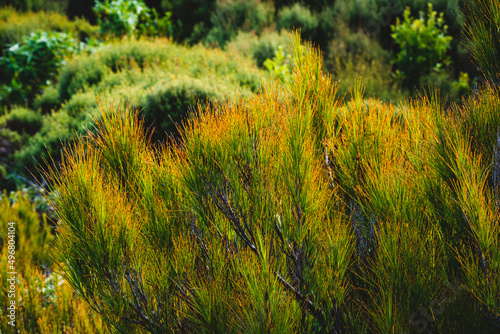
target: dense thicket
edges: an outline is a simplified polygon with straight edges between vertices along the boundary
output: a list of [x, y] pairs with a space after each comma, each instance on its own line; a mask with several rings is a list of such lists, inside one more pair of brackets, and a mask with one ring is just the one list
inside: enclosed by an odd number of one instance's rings
[[152, 151], [133, 110], [122, 105], [101, 105], [103, 119], [97, 123], [98, 133], [91, 133], [65, 154], [65, 164], [50, 173], [60, 232], [54, 253], [68, 280], [114, 331], [247, 333], [264, 332], [348, 332], [459, 331], [495, 332], [499, 323], [499, 239], [496, 130], [500, 123], [500, 99], [491, 85], [447, 114], [436, 97], [395, 106], [364, 98], [362, 86], [354, 87], [351, 100], [344, 102], [336, 96], [336, 83], [322, 71], [320, 54], [295, 39], [292, 48], [294, 70], [284, 87], [270, 83], [256, 96], [235, 103], [216, 103], [201, 109], [184, 125], [181, 144], [170, 143], [159, 152]]

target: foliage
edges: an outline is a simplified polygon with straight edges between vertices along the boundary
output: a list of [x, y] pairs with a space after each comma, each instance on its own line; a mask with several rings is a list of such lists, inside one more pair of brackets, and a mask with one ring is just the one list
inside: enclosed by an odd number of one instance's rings
[[284, 83], [290, 80], [290, 70], [289, 66], [290, 56], [285, 54], [282, 47], [280, 45], [277, 50], [273, 59], [268, 59], [264, 62], [264, 66], [268, 69], [272, 77], [282, 81]]
[[40, 31], [55, 32], [63, 32], [76, 38], [81, 42], [86, 42], [96, 38], [99, 28], [82, 19], [78, 18], [73, 21], [71, 21], [66, 17], [58, 13], [48, 12], [36, 12], [20, 13], [9, 7], [0, 7], [0, 46], [1, 48], [0, 55], [3, 55], [5, 45], [21, 44], [24, 38], [32, 33], [36, 33]]
[[241, 30], [247, 32], [254, 31], [259, 35], [265, 26], [269, 25], [273, 12], [273, 8], [267, 3], [260, 0], [253, 0], [249, 1], [239, 0], [217, 0], [215, 8], [211, 16], [212, 27], [205, 38], [205, 42], [209, 44], [215, 44], [222, 47]]
[[452, 38], [446, 35], [448, 27], [444, 23], [442, 12], [437, 18], [437, 12], [433, 10], [432, 4], [429, 3], [427, 17], [426, 19], [421, 11], [419, 19], [412, 19], [410, 16], [410, 8], [406, 9], [403, 15], [404, 21], [397, 20], [396, 25], [391, 26], [392, 34], [391, 36], [399, 47], [399, 52], [394, 62], [397, 68], [397, 75], [404, 76], [404, 83], [408, 86], [416, 85], [421, 75], [434, 71], [438, 71], [448, 65], [449, 61], [446, 55], [450, 45]]
[[[19, 193], [8, 196], [5, 192], [0, 199], [0, 215], [4, 221], [0, 228], [1, 228], [0, 246], [2, 257], [6, 255], [7, 251], [7, 229], [9, 226], [6, 222], [15, 222], [15, 262], [19, 272], [23, 272], [23, 269], [35, 264], [46, 266], [50, 264], [50, 259], [46, 251], [48, 246], [54, 239], [51, 229], [47, 222], [45, 215], [39, 216], [35, 210], [34, 206], [27, 197]], [[5, 302], [1, 305], [7, 305]]]
[[0, 123], [8, 129], [18, 132], [19, 134], [23, 134], [32, 135], [39, 131], [42, 125], [43, 120], [41, 114], [25, 108], [16, 108], [11, 110], [8, 114], [0, 118]]
[[18, 133], [7, 129], [3, 130], [0, 139], [5, 140], [4, 145], [0, 140], [0, 154], [3, 146], [5, 154], [0, 155], [1, 163], [7, 168], [6, 175], [10, 178], [2, 180], [1, 185], [12, 187], [12, 183], [17, 180], [17, 176], [13, 178], [8, 175], [32, 175], [39, 177], [38, 168], [46, 165], [45, 158], [52, 164], [49, 154], [57, 164], [61, 155], [61, 144], [69, 142], [78, 134], [84, 131], [92, 117], [98, 117], [92, 113], [97, 105], [97, 98], [106, 101], [118, 98], [132, 103], [142, 109], [148, 128], [154, 124], [158, 129], [153, 135], [154, 140], [166, 140], [166, 133], [174, 135], [177, 131], [176, 126], [198, 102], [205, 103], [207, 99], [232, 99], [238, 96], [249, 96], [261, 88], [260, 79], [262, 72], [252, 65], [250, 60], [236, 53], [232, 54], [221, 50], [210, 50], [200, 45], [193, 47], [179, 46], [165, 39], [135, 40], [110, 42], [100, 47], [92, 54], [82, 53], [67, 61], [61, 69], [56, 87], [47, 87], [42, 94], [35, 98], [34, 108], [41, 119], [42, 125], [33, 135], [21, 137]]
[[43, 92], [34, 99], [33, 106], [34, 110], [39, 111], [43, 114], [49, 114], [51, 111], [59, 109], [61, 104], [59, 92], [57, 89], [52, 86], [44, 88]]
[[0, 59], [0, 69], [3, 79], [0, 94], [0, 103], [4, 105], [11, 104], [23, 104], [32, 100], [45, 86], [49, 85], [51, 80], [63, 64], [66, 56], [78, 51], [78, 46], [72, 37], [64, 33], [39, 32], [26, 37], [22, 43], [13, 45], [9, 47]]
[[[10, 299], [5, 288], [8, 283], [7, 278], [13, 277], [9, 274], [8, 265], [9, 256], [6, 239], [8, 227], [14, 225], [16, 246], [15, 259], [16, 283], [16, 326], [12, 327], [6, 320], [0, 324], [0, 332], [5, 333], [57, 333], [80, 332], [105, 333], [106, 329], [101, 320], [83, 301], [77, 298], [70, 284], [59, 275], [50, 271], [51, 262], [46, 250], [54, 240], [54, 236], [44, 214], [40, 215], [35, 209], [35, 204], [31, 202], [26, 193], [17, 192], [8, 196], [4, 193], [0, 200], [0, 215], [2, 219], [0, 243], [0, 288], [2, 292], [0, 296], [0, 305], [8, 305]], [[6, 308], [2, 307], [0, 315], [6, 319]], [[8, 225], [7, 222], [13, 222], [13, 225]], [[41, 188], [36, 188], [39, 193]]]
[[256, 65], [260, 67], [264, 68], [264, 62], [268, 59], [272, 59], [280, 46], [284, 47], [284, 46], [288, 45], [288, 34], [284, 33], [279, 33], [275, 31], [270, 32], [265, 30], [259, 37], [253, 32], [247, 33], [240, 31], [230, 42], [226, 47], [227, 50], [233, 52], [233, 49], [243, 55], [251, 55]]
[[168, 11], [165, 16], [160, 19], [156, 9], [149, 9], [146, 5], [143, 0], [105, 0], [103, 1], [96, 1], [94, 8], [100, 27], [101, 33], [115, 36], [134, 35], [161, 35], [166, 36], [170, 35], [170, 14]]
[[466, 43], [466, 47], [471, 54], [475, 63], [481, 70], [483, 74], [490, 83], [500, 86], [500, 78], [500, 2], [493, 0], [476, 0], [467, 2], [466, 1], [463, 27]]
[[351, 100], [351, 87], [355, 86], [357, 82], [362, 82], [364, 86], [364, 95], [367, 97], [378, 98], [384, 101], [396, 101], [405, 99], [409, 93], [402, 90], [398, 82], [391, 76], [390, 53], [382, 48], [376, 41], [361, 31], [354, 32], [344, 24], [339, 23], [333, 39], [328, 44], [325, 54], [325, 67], [339, 83], [338, 95], [345, 96], [346, 100]]
[[300, 29], [301, 35], [304, 39], [310, 40], [314, 40], [316, 36], [319, 23], [318, 19], [308, 8], [297, 3], [291, 7], [285, 7], [278, 12], [277, 27], [279, 30], [283, 29], [287, 29], [291, 30], [296, 29]]
[[[171, 20], [172, 18], [173, 34], [174, 38], [178, 41], [192, 40], [190, 41], [196, 43], [200, 41], [200, 39], [204, 37], [210, 28], [210, 19], [216, 5], [216, 0], [162, 0], [161, 5], [164, 10], [172, 13]], [[196, 30], [199, 30], [198, 34], [196, 34]]]
[[[171, 141], [153, 151], [135, 110], [121, 104], [100, 105], [102, 118], [96, 120], [96, 132], [89, 132], [74, 148], [66, 150], [63, 165], [48, 172], [61, 232], [54, 253], [69, 283], [100, 313], [107, 325], [117, 331], [179, 332], [276, 333], [299, 332], [401, 332], [422, 329], [432, 332], [496, 332], [500, 311], [498, 304], [498, 246], [499, 238], [497, 177], [496, 160], [491, 131], [500, 120], [497, 110], [500, 99], [489, 86], [452, 112], [444, 110], [436, 96], [391, 105], [363, 97], [363, 88], [357, 83], [346, 101], [337, 98], [337, 84], [323, 72], [320, 54], [308, 46], [301, 45], [296, 35], [291, 46], [292, 62], [290, 81], [268, 83], [262, 91], [242, 101], [219, 101], [200, 107], [193, 117], [185, 121], [180, 144]], [[471, 142], [466, 134], [476, 127], [489, 131], [474, 133]]]
[[11, 6], [17, 10], [27, 12], [49, 11], [54, 12], [64, 13], [68, 2], [68, 0], [42, 1], [44, 0], [5, 0], [2, 2], [2, 6]]

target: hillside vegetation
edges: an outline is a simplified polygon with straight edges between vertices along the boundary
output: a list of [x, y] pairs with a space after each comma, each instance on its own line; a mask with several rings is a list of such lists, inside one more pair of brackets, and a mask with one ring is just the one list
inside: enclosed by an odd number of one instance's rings
[[[456, 1], [305, 1], [176, 1], [115, 0], [98, 3], [91, 12], [88, 37], [59, 31], [32, 31], [4, 50], [1, 61], [0, 104], [0, 154], [4, 192], [0, 199], [0, 308], [2, 318], [15, 313], [14, 322], [0, 322], [0, 333], [497, 333], [500, 327], [500, 69], [497, 55], [500, 50], [500, 8], [495, 0], [475, 0], [461, 6], [462, 15], [449, 18], [460, 6]], [[29, 8], [44, 9], [44, 2], [13, 0], [15, 8], [1, 9], [17, 17], [52, 16], [70, 25], [75, 23], [59, 14], [20, 12]], [[459, 66], [466, 59], [456, 43], [461, 33], [472, 60], [470, 68]], [[50, 7], [71, 16], [76, 9], [63, 0]], [[183, 10], [198, 4], [200, 11], [185, 17]]]

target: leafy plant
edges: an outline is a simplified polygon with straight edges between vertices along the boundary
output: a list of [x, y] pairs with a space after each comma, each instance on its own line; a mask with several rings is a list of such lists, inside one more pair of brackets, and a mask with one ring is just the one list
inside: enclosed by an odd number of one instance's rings
[[443, 13], [437, 16], [437, 12], [433, 10], [432, 4], [429, 2], [428, 7], [427, 18], [422, 11], [418, 19], [414, 19], [410, 17], [410, 9], [407, 7], [403, 14], [404, 21], [397, 20], [396, 25], [391, 25], [392, 37], [400, 49], [393, 62], [397, 69], [396, 75], [404, 77], [404, 83], [408, 86], [412, 86], [418, 83], [420, 76], [428, 73], [432, 71], [439, 71], [450, 63], [449, 59], [446, 55], [449, 48], [452, 38], [446, 35], [448, 27], [444, 24]]
[[94, 8], [93, 8], [101, 28], [102, 33], [114, 36], [135, 35], [154, 35], [159, 34], [166, 35], [170, 35], [170, 11], [161, 19], [156, 10], [147, 7], [143, 0], [105, 0], [103, 1], [96, 1]]
[[26, 37], [23, 43], [16, 44], [9, 47], [0, 59], [0, 71], [2, 74], [2, 85], [0, 88], [0, 104], [31, 103], [33, 99], [42, 89], [48, 85], [64, 62], [65, 57], [76, 51], [78, 46], [73, 38], [65, 33], [51, 32], [39, 32]]
[[280, 80], [284, 83], [290, 80], [291, 75], [290, 73], [289, 64], [290, 60], [290, 56], [285, 54], [282, 46], [279, 46], [277, 50], [273, 59], [267, 59], [264, 63], [264, 65], [268, 70], [273, 77]]

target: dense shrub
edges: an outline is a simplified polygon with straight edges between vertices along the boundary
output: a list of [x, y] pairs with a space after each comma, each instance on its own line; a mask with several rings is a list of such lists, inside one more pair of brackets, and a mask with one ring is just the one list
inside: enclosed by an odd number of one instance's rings
[[2, 117], [2, 121], [5, 127], [20, 134], [24, 134], [33, 135], [41, 129], [43, 120], [41, 114], [29, 109], [23, 108], [14, 108], [6, 115]]
[[36, 97], [33, 103], [34, 110], [39, 111], [44, 115], [49, 113], [54, 110], [59, 109], [61, 102], [59, 92], [54, 86], [49, 86], [44, 89], [42, 93]]
[[2, 2], [2, 6], [11, 6], [17, 10], [27, 12], [49, 11], [64, 14], [68, 4], [69, 0], [55, 0], [51, 1], [41, 0], [5, 0]]
[[314, 40], [316, 36], [319, 23], [318, 17], [314, 14], [306, 7], [297, 3], [291, 7], [285, 7], [278, 12], [277, 25], [277, 29], [287, 29], [289, 30], [300, 29], [301, 35], [304, 39], [310, 40]]
[[152, 89], [146, 93], [143, 99], [144, 110], [142, 112], [146, 126], [152, 129], [157, 129], [153, 134], [153, 139], [156, 141], [165, 139], [165, 133], [170, 134], [177, 134], [177, 128], [181, 126], [181, 121], [186, 119], [189, 114], [197, 109], [198, 105], [202, 107], [207, 105], [208, 101], [230, 97], [237, 92], [230, 91], [231, 87], [225, 87], [219, 83], [215, 82], [211, 82], [205, 79], [181, 78], [158, 83]]
[[500, 122], [498, 111], [500, 97], [488, 86], [456, 110], [445, 110], [435, 97], [393, 104], [363, 98], [363, 88], [357, 84], [347, 102], [338, 98], [336, 81], [323, 73], [320, 55], [295, 40], [292, 46], [293, 70], [285, 86], [273, 85], [244, 101], [209, 105], [186, 123], [181, 144], [174, 142], [152, 151], [136, 114], [128, 106], [109, 104], [101, 107], [102, 118], [96, 122], [97, 133], [91, 133], [66, 155], [61, 167], [51, 171], [51, 189], [57, 193], [54, 204], [61, 220], [61, 236], [53, 249], [67, 280], [95, 307], [108, 325], [119, 331], [249, 333], [321, 333], [325, 332], [400, 333], [422, 328], [431, 332], [496, 333], [499, 314], [500, 225], [498, 216], [500, 151], [491, 132]]
[[193, 30], [199, 28], [198, 37], [194, 36], [193, 35], [192, 42], [197, 43], [201, 38], [205, 36], [210, 27], [210, 17], [216, 5], [216, 0], [162, 0], [161, 5], [164, 10], [172, 13], [172, 17], [173, 35], [177, 41], [183, 41], [189, 39], [193, 34]]
[[0, 59], [0, 72], [2, 76], [0, 91], [0, 103], [4, 105], [11, 104], [22, 104], [26, 103], [31, 104], [35, 96], [46, 86], [50, 84], [50, 80], [54, 77], [60, 67], [64, 62], [65, 57], [77, 51], [78, 46], [72, 37], [64, 33], [56, 33], [40, 32], [26, 37], [23, 42], [9, 47]]
[[222, 47], [241, 30], [247, 32], [254, 31], [259, 35], [265, 26], [269, 25], [273, 13], [273, 9], [270, 4], [259, 0], [243, 1], [245, 0], [218, 0], [215, 8], [211, 16], [212, 27], [205, 39], [208, 44], [216, 44]]
[[389, 52], [385, 50], [373, 39], [362, 31], [354, 32], [350, 29], [342, 22], [338, 22], [338, 28], [333, 38], [328, 44], [325, 51], [325, 69], [331, 73], [333, 78], [339, 82], [339, 95], [344, 96], [348, 101], [351, 97], [351, 88], [355, 86], [357, 82], [362, 82], [364, 86], [364, 92], [366, 97], [380, 98], [383, 101], [396, 101], [404, 98], [409, 94], [400, 88], [400, 82], [394, 80], [392, 73], [391, 56]]
[[43, 123], [41, 128], [35, 135], [28, 137], [21, 148], [10, 155], [7, 163], [12, 172], [22, 175], [39, 175], [37, 168], [42, 168], [46, 167], [45, 161], [49, 162], [53, 159], [56, 163], [61, 158], [61, 148], [64, 143], [68, 144], [72, 138], [79, 133], [84, 132], [80, 121], [76, 121], [71, 118], [64, 112], [59, 111], [43, 118]]
[[322, 10], [324, 8], [336, 2], [336, 0], [273, 0], [274, 5], [275, 3], [276, 9], [280, 9], [287, 6], [292, 6], [298, 3], [306, 6], [312, 10], [318, 11], [318, 12]]
[[119, 36], [130, 35], [134, 36], [141, 35], [161, 35], [166, 36], [170, 35], [170, 14], [168, 11], [161, 19], [156, 10], [147, 7], [143, 0], [105, 0], [103, 1], [96, 1], [94, 8], [102, 34], [107, 34], [113, 36]]
[[[60, 156], [61, 143], [69, 141], [86, 128], [92, 112], [97, 105], [97, 98], [106, 101], [117, 99], [128, 101], [144, 111], [144, 116], [159, 127], [155, 134], [154, 140], [165, 138], [165, 132], [175, 131], [174, 123], [179, 123], [189, 109], [196, 107], [198, 100], [204, 104], [206, 98], [232, 98], [236, 96], [249, 96], [260, 88], [260, 79], [262, 72], [252, 65], [250, 60], [237, 53], [231, 54], [220, 49], [210, 50], [202, 46], [188, 47], [176, 45], [165, 39], [145, 40], [113, 41], [99, 48], [93, 54], [81, 54], [69, 61], [62, 67], [57, 88], [48, 88], [34, 100], [37, 110], [52, 111], [43, 116], [43, 124], [39, 132], [24, 141], [23, 146], [6, 149], [6, 155], [2, 162], [8, 169], [8, 173], [17, 173], [23, 175], [28, 171], [37, 175], [36, 164], [43, 165], [43, 161], [50, 153], [56, 163]], [[60, 108], [50, 109], [55, 105], [61, 105]]]
[[289, 39], [287, 34], [281, 33], [274, 31], [270, 32], [266, 31], [259, 36], [252, 32], [246, 33], [240, 31], [231, 41], [227, 46], [226, 49], [231, 52], [234, 50], [244, 55], [251, 55], [257, 66], [262, 67], [266, 59], [272, 59], [280, 46], [287, 48]]
[[87, 89], [100, 82], [107, 70], [106, 66], [94, 56], [82, 55], [70, 61], [61, 69], [57, 86], [60, 99], [63, 101], [69, 99], [74, 94], [84, 89]]
[[408, 7], [404, 13], [404, 21], [402, 22], [398, 19], [396, 25], [390, 27], [393, 32], [392, 36], [399, 48], [399, 51], [394, 62], [397, 68], [397, 75], [404, 76], [404, 83], [408, 86], [412, 86], [418, 83], [420, 76], [435, 71], [439, 71], [450, 63], [447, 54], [452, 38], [446, 35], [447, 31], [447, 27], [444, 23], [443, 14], [437, 16], [437, 12], [433, 10], [432, 4], [429, 4], [426, 17], [422, 11], [418, 20], [410, 17], [410, 10]]
[[85, 119], [86, 115], [90, 114], [92, 110], [98, 106], [97, 97], [95, 91], [89, 91], [85, 92], [79, 92], [71, 96], [71, 98], [62, 105], [61, 110], [66, 113], [73, 119], [78, 120]]
[[58, 13], [46, 12], [36, 12], [20, 13], [8, 7], [0, 7], [0, 53], [3, 54], [6, 44], [14, 44], [22, 42], [24, 38], [32, 33], [36, 33], [41, 30], [46, 31], [64, 32], [73, 36], [80, 41], [85, 42], [96, 37], [100, 27], [90, 25], [87, 21], [78, 18], [73, 21], [71, 21], [66, 17]]

